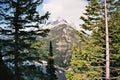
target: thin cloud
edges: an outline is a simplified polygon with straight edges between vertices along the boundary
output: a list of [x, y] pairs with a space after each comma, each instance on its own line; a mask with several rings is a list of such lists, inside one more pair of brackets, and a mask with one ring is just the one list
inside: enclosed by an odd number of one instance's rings
[[68, 21], [75, 23], [75, 24], [77, 27], [80, 23], [81, 22], [79, 18], [80, 18], [81, 15], [83, 15], [83, 13], [85, 10], [85, 6], [87, 5], [87, 1], [85, 0], [49, 0], [49, 2], [43, 4], [43, 9], [45, 12], [48, 11], [51, 13], [50, 19], [52, 19], [53, 20], [58, 18], [59, 17], [60, 17]]

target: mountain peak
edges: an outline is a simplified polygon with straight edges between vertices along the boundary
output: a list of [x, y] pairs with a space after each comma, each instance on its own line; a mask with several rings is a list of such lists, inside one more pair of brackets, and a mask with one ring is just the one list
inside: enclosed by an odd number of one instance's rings
[[[56, 55], [55, 61], [56, 65], [58, 65], [62, 67], [67, 67], [69, 64], [72, 52], [72, 48], [76, 45], [79, 45], [79, 42], [77, 41], [79, 38], [79, 37], [76, 33], [77, 30], [72, 27], [70, 23], [68, 23], [64, 22], [66, 23], [61, 24], [63, 23], [59, 23], [49, 30], [51, 31], [49, 32], [47, 38], [46, 36], [46, 40], [50, 40], [53, 41], [53, 46], [55, 46], [54, 48], [55, 54], [56, 52], [55, 57]], [[65, 20], [61, 20], [59, 21], [63, 21]]]
[[69, 23], [64, 19], [60, 18], [56, 18], [58, 19], [51, 21], [46, 24], [49, 25], [55, 25], [61, 23]]
[[41, 28], [44, 29], [51, 29], [59, 25], [64, 24], [65, 24], [69, 26], [74, 27], [73, 23], [71, 26], [71, 23], [70, 23], [66, 20], [59, 17], [55, 20], [51, 21], [50, 21], [45, 25]]

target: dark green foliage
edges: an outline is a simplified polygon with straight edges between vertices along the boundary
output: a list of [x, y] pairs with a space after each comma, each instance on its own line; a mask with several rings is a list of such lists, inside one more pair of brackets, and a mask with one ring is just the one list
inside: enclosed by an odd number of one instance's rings
[[[28, 74], [31, 76], [31, 75], [35, 75], [31, 78], [38, 77], [36, 72], [36, 76], [34, 72], [32, 73], [28, 72], [30, 71], [32, 66], [28, 65], [28, 66], [23, 65], [24, 62], [28, 61], [32, 64], [33, 62], [38, 61], [40, 60], [40, 56], [31, 52], [34, 52], [32, 51], [33, 49], [32, 44], [36, 43], [36, 37], [41, 36], [46, 36], [46, 32], [47, 34], [48, 30], [39, 30], [39, 26], [41, 23], [45, 23], [45, 22], [48, 18], [49, 13], [47, 12], [45, 15], [41, 16], [39, 14], [36, 10], [37, 6], [41, 4], [42, 2], [42, 0], [4, 0], [0, 1], [0, 21], [1, 27], [6, 27], [6, 32], [7, 32], [9, 28], [12, 31], [5, 35], [9, 36], [7, 35], [12, 36], [12, 38], [10, 42], [9, 42], [7, 38], [7, 40], [9, 43], [10, 44], [6, 44], [7, 45], [3, 47], [8, 47], [10, 48], [0, 54], [4, 55], [5, 56], [1, 58], [5, 58], [7, 57], [6, 55], [8, 55], [8, 58], [7, 58], [6, 62], [7, 66], [9, 61], [11, 63], [16, 66], [9, 66], [9, 67], [15, 74], [15, 80], [19, 80], [23, 79], [23, 76], [29, 77]], [[35, 64], [34, 63], [33, 69], [36, 69], [34, 71], [40, 72], [40, 69], [35, 68]], [[5, 40], [1, 43], [5, 44]], [[12, 54], [11, 55], [10, 57], [8, 54]], [[27, 70], [28, 68], [30, 70]], [[2, 32], [1, 35], [3, 34]], [[3, 53], [7, 53], [5, 54]], [[27, 69], [26, 68], [27, 66]]]
[[[0, 77], [5, 80], [13, 80], [14, 76], [13, 72], [12, 71], [12, 66], [11, 69], [9, 63], [11, 63], [13, 62], [12, 53], [13, 49], [10, 47], [14, 46], [12, 44], [12, 40], [11, 39], [13, 38], [7, 35], [12, 32], [10, 31], [12, 30], [7, 30], [3, 28], [0, 28]], [[8, 62], [8, 65], [5, 64], [7, 64]]]
[[111, 77], [118, 77], [116, 78], [120, 77], [119, 74], [120, 76], [120, 58], [119, 60], [120, 56], [120, 42], [119, 44], [120, 40], [120, 34], [119, 36], [120, 32], [120, 17], [119, 19], [120, 15], [120, 11], [115, 11], [117, 12], [113, 12], [115, 13], [111, 15], [111, 19], [112, 18], [109, 22], [110, 28], [109, 26], [110, 30], [110, 48], [111, 58], [110, 56], [111, 61], [110, 66], [111, 64]]
[[[92, 32], [88, 34], [86, 33], [88, 36], [89, 34], [88, 39], [87, 39], [83, 37], [82, 36], [80, 40], [82, 45], [80, 48], [75, 48], [74, 51], [71, 62], [72, 70], [73, 68], [73, 73], [72, 73], [68, 71], [69, 77], [70, 78], [74, 79], [76, 74], [76, 76], [78, 75], [80, 76], [78, 80], [83, 80], [81, 79], [89, 80], [93, 80], [100, 79], [104, 80], [105, 78], [105, 56], [106, 58], [105, 51], [106, 46], [105, 43], [105, 26], [104, 9], [104, 4], [102, 0], [90, 0], [88, 4], [88, 6], [86, 6], [86, 13], [83, 13], [87, 16], [83, 17], [83, 15], [81, 18], [84, 22], [85, 23], [80, 26], [85, 30], [83, 31], [90, 31]], [[111, 79], [116, 80], [118, 79], [119, 80], [120, 70], [120, 63], [118, 59], [120, 54], [119, 51], [120, 47], [119, 42], [118, 42], [120, 38], [119, 36], [120, 32], [119, 26], [120, 27], [119, 21], [120, 22], [119, 16], [120, 12], [120, 7], [117, 5], [120, 4], [120, 1], [111, 0], [107, 0], [108, 18], [109, 25], [108, 23], [109, 28], [110, 46], [110, 69], [111, 75], [110, 73]], [[74, 73], [75, 75], [72, 74]], [[80, 33], [82, 33], [81, 31]], [[70, 77], [71, 76], [73, 77]]]
[[0, 52], [0, 78], [6, 80], [12, 80], [14, 76], [12, 72], [10, 70], [6, 65], [2, 59], [2, 56]]
[[55, 72], [56, 71], [54, 65], [54, 56], [53, 51], [52, 42], [50, 40], [50, 46], [49, 50], [48, 61], [46, 69], [47, 67], [47, 76], [48, 74], [47, 79], [48, 80], [57, 80], [57, 78]]

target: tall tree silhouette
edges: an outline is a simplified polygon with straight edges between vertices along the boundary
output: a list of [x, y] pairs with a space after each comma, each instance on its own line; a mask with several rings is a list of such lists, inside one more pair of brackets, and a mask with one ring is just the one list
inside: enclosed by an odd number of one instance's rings
[[7, 35], [12, 35], [12, 47], [11, 52], [9, 51], [14, 57], [10, 57], [13, 58], [10, 60], [14, 66], [15, 71], [12, 72], [15, 72], [15, 78], [13, 79], [17, 80], [24, 79], [25, 76], [26, 78], [26, 74], [30, 74], [31, 77], [31, 73], [29, 73], [27, 72], [29, 68], [25, 68], [30, 65], [23, 65], [26, 60], [27, 62], [27, 60], [31, 62], [37, 59], [38, 61], [39, 57], [35, 54], [33, 54], [31, 50], [32, 50], [31, 43], [32, 45], [35, 41], [37, 36], [45, 36], [47, 31], [48, 30], [39, 30], [39, 26], [40, 24], [45, 22], [48, 18], [49, 13], [47, 12], [45, 15], [41, 16], [39, 14], [37, 10], [36, 10], [39, 5], [44, 1], [42, 0], [4, 0], [0, 1], [0, 21], [1, 27], [5, 26], [7, 29], [9, 28], [13, 31]]
[[53, 50], [52, 41], [50, 41], [50, 44], [48, 57], [47, 70], [48, 78], [47, 76], [48, 80], [56, 80], [57, 78], [55, 72], [56, 71], [54, 65], [54, 57]]
[[[10, 45], [12, 40], [11, 40], [10, 36], [7, 35], [12, 32], [10, 31], [12, 30], [5, 29], [4, 27], [0, 27], [0, 67], [1, 71], [0, 69], [0, 75], [1, 79], [8, 80], [12, 80], [14, 76], [14, 75], [10, 69], [8, 65], [6, 65], [5, 56], [10, 56], [9, 52], [10, 46], [8, 45]], [[6, 59], [8, 59], [7, 57]], [[11, 46], [12, 46], [12, 45], [11, 44]], [[8, 53], [7, 54], [7, 52], [8, 52]], [[7, 76], [7, 77], [6, 78], [6, 76]]]

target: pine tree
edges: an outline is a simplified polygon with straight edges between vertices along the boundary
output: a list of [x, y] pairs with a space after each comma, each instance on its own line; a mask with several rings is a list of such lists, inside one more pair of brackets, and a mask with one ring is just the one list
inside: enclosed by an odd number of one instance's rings
[[[27, 73], [27, 71], [31, 70], [31, 66], [29, 65], [24, 65], [22, 64], [26, 61], [32, 62], [41, 59], [35, 54], [33, 54], [31, 50], [32, 50], [31, 44], [35, 43], [36, 38], [38, 35], [41, 36], [45, 36], [48, 30], [44, 30], [44, 31], [39, 30], [39, 26], [40, 24], [45, 22], [48, 18], [49, 13], [47, 12], [44, 16], [40, 16], [38, 12], [36, 10], [37, 6], [41, 4], [42, 2], [42, 0], [9, 0], [4, 0], [0, 1], [0, 8], [1, 10], [0, 15], [1, 22], [0, 20], [1, 26], [5, 26], [12, 29], [12, 33], [8, 35], [12, 35], [13, 36], [12, 45], [12, 49], [15, 51], [11, 51], [11, 52], [14, 57], [12, 57], [11, 61], [15, 63], [13, 63], [15, 65], [13, 69], [15, 69], [15, 80], [19, 80], [25, 77], [29, 77], [33, 74], [31, 73]], [[35, 68], [35, 65], [33, 65], [33, 68]], [[31, 29], [27, 31], [26, 30], [26, 29]], [[30, 70], [27, 70], [28, 69]]]
[[115, 12], [114, 12], [111, 17], [113, 19], [109, 20], [109, 22], [110, 28], [109, 26], [110, 30], [110, 46], [111, 44], [110, 48], [111, 50], [110, 51], [111, 55], [110, 60], [111, 58], [110, 66], [111, 71], [110, 69], [111, 72], [111, 78], [114, 78], [119, 80], [120, 78], [120, 60], [119, 62], [120, 54], [120, 43], [119, 45], [120, 38], [120, 34], [119, 36], [120, 32], [120, 22], [119, 24], [120, 18], [119, 20], [120, 14], [120, 10]]
[[[71, 75], [72, 79], [74, 79], [73, 75], [72, 77], [73, 71], [75, 75], [76, 74], [81, 75], [78, 80], [84, 79], [89, 80], [102, 79], [104, 80], [105, 78], [105, 45], [105, 24], [104, 12], [104, 8], [103, 1], [101, 0], [90, 0], [88, 6], [86, 8], [86, 13], [83, 13], [87, 16], [83, 17], [83, 15], [81, 18], [84, 22], [85, 23], [80, 26], [85, 30], [90, 31], [92, 32], [90, 34], [86, 34], [88, 35], [88, 39], [81, 37], [80, 41], [81, 41], [82, 46], [79, 48], [75, 48], [74, 52], [72, 56], [71, 64], [72, 68], [72, 73], [68, 71], [68, 72], [72, 74], [70, 74], [67, 76]], [[114, 35], [115, 34], [110, 34], [116, 32], [118, 33], [116, 35], [119, 33], [119, 23], [116, 22], [120, 22], [119, 21], [118, 17], [115, 16], [119, 14], [119, 9], [118, 5], [120, 2], [118, 1], [111, 0], [107, 0], [108, 15], [109, 25], [108, 23], [109, 27], [110, 44], [111, 64], [110, 68], [111, 70], [111, 79], [118, 79], [119, 75], [119, 69], [118, 64], [119, 66], [119, 61], [117, 61], [117, 59], [119, 56], [119, 44], [116, 40], [115, 42], [116, 37], [119, 42], [119, 37]], [[116, 44], [117, 46], [118, 47], [114, 48], [113, 44]], [[116, 65], [114, 65], [114, 62], [116, 62]], [[112, 25], [115, 24], [117, 25]], [[113, 16], [114, 15], [114, 18]], [[115, 52], [116, 51], [118, 52]]]
[[[102, 72], [101, 73], [101, 68], [99, 67], [97, 69], [97, 66], [101, 66], [99, 65], [101, 64], [97, 62], [101, 61], [102, 64], [103, 62], [103, 61], [99, 60], [105, 56], [101, 53], [104, 53], [104, 51], [103, 51], [101, 46], [99, 45], [103, 45], [102, 43], [98, 45], [93, 44], [93, 43], [97, 43], [95, 39], [93, 38], [97, 38], [95, 36], [91, 34], [93, 36], [89, 36], [89, 34], [87, 35], [88, 39], [87, 39], [83, 37], [81, 37], [81, 45], [80, 49], [75, 47], [74, 52], [72, 56], [71, 65], [74, 72], [75, 73], [77, 73], [82, 76], [77, 80], [87, 79], [88, 80], [94, 79], [93, 80], [98, 77], [100, 77]], [[94, 29], [94, 33], [97, 32], [97, 27], [101, 27], [103, 30], [103, 31], [99, 32], [100, 34], [99, 33], [99, 38], [103, 37], [104, 39], [104, 35], [101, 35], [102, 32], [104, 32], [104, 28], [104, 26], [99, 24], [102, 24], [101, 20], [103, 16], [99, 16], [101, 13], [100, 9], [100, 5], [97, 1], [99, 0], [92, 0], [88, 3], [90, 4], [86, 7], [86, 13], [83, 14], [87, 15], [85, 19], [85, 17], [81, 17], [81, 19], [86, 23], [82, 25], [82, 28], [89, 31], [93, 31]], [[84, 35], [83, 33], [82, 35]], [[99, 40], [98, 38], [97, 40]]]
[[[14, 75], [9, 68], [9, 66], [7, 66], [5, 60], [4, 61], [4, 56], [8, 55], [10, 55], [6, 53], [6, 51], [10, 51], [6, 48], [10, 46], [7, 45], [10, 44], [11, 40], [9, 36], [7, 36], [8, 32], [10, 32], [10, 30], [7, 30], [3, 28], [0, 28], [0, 33], [1, 31], [0, 38], [0, 67], [1, 71], [0, 69], [0, 75], [1, 79], [8, 80], [13, 80], [11, 79], [15, 76]], [[7, 76], [7, 77], [6, 78], [6, 76]]]
[[[11, 52], [10, 49], [12, 50], [8, 44], [11, 44], [12, 38], [9, 36], [7, 35], [12, 32], [10, 31], [12, 30], [7, 29], [3, 27], [0, 27], [0, 70], [1, 68], [0, 73], [1, 80], [12, 80], [14, 76], [14, 75], [11, 71], [8, 64], [7, 66], [6, 64], [12, 61], [7, 62], [9, 61], [6, 61], [6, 58], [7, 60], [10, 59], [11, 56], [10, 53]], [[7, 58], [4, 57], [7, 56]]]
[[48, 58], [47, 69], [48, 78], [47, 76], [48, 80], [56, 80], [57, 78], [55, 72], [56, 71], [54, 65], [54, 58], [53, 51], [52, 42], [50, 40], [50, 45]]

